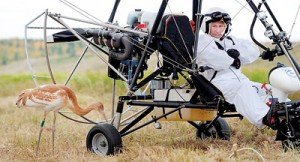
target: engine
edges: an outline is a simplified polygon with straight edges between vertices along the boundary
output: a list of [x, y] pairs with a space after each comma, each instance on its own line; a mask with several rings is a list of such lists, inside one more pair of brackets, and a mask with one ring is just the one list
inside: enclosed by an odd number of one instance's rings
[[[97, 45], [108, 48], [109, 58], [109, 63], [115, 68], [123, 75], [128, 78], [130, 83], [135, 72], [140, 60], [144, 47], [145, 42], [144, 42], [146, 38], [137, 35], [132, 33], [116, 30], [118, 29], [109, 29], [104, 28], [100, 29], [93, 29], [92, 33], [94, 41]], [[141, 10], [136, 10], [132, 12], [128, 15], [127, 25], [130, 25], [126, 28], [130, 28], [132, 30], [139, 30], [137, 26], [140, 20], [139, 20], [142, 13]], [[109, 68], [108, 71], [108, 76], [114, 79], [121, 79], [113, 70]], [[148, 68], [145, 62], [142, 66], [141, 73], [139, 74], [139, 78], [143, 78], [143, 71]]]

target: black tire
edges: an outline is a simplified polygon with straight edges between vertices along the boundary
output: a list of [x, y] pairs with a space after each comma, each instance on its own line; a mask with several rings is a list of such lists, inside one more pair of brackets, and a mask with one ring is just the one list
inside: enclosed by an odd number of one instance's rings
[[295, 150], [300, 151], [300, 133], [299, 128], [300, 130], [299, 122], [296, 120], [299, 120], [290, 115], [291, 118], [290, 119], [288, 123], [287, 123], [286, 119], [284, 119], [281, 121], [277, 131], [276, 141], [281, 141], [282, 143], [282, 147], [284, 151], [285, 152], [289, 150]]
[[122, 139], [119, 132], [118, 131], [115, 127], [109, 124], [101, 124], [94, 126], [89, 132], [86, 139], [86, 144], [87, 150], [92, 152], [98, 155], [114, 155], [121, 152], [122, 150]]
[[215, 139], [230, 140], [231, 134], [231, 130], [228, 124], [223, 118], [219, 117], [216, 121], [213, 122], [211, 126], [207, 129], [205, 131], [206, 126], [211, 122], [203, 123], [199, 123], [199, 126], [203, 129], [197, 129], [196, 133], [196, 137], [202, 140], [205, 140], [211, 138]]
[[289, 150], [294, 150], [295, 148], [295, 144], [293, 143], [294, 142], [288, 139], [282, 141], [282, 145], [284, 152], [287, 152]]

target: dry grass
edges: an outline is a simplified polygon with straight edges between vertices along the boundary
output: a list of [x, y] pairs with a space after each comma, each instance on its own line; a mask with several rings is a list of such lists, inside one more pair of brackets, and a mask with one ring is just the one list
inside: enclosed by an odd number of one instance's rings
[[[232, 137], [230, 141], [216, 140], [209, 140], [205, 141], [197, 140], [195, 136], [195, 128], [185, 122], [162, 122], [162, 129], [156, 129], [151, 125], [128, 135], [122, 138], [124, 147], [123, 152], [115, 156], [101, 157], [86, 151], [85, 145], [86, 135], [93, 125], [79, 124], [59, 116], [57, 121], [55, 145], [55, 155], [52, 155], [51, 140], [51, 133], [52, 115], [49, 115], [46, 122], [46, 128], [43, 135], [41, 143], [39, 156], [35, 156], [35, 152], [39, 127], [39, 123], [42, 117], [43, 112], [27, 109], [18, 109], [14, 106], [16, 96], [9, 96], [0, 98], [1, 105], [0, 110], [1, 125], [0, 130], [0, 147], [1, 161], [141, 161], [145, 162], [162, 161], [245, 161], [261, 161], [260, 153], [266, 161], [297, 161], [300, 157], [299, 152], [292, 151], [285, 153], [282, 150], [280, 142], [274, 142], [275, 132], [268, 129], [259, 130], [244, 120], [241, 121], [236, 118], [227, 119], [232, 129]], [[235, 150], [251, 148], [259, 152], [258, 154], [249, 149], [237, 151], [235, 155], [230, 158], [229, 157]], [[98, 114], [95, 113], [88, 116], [97, 121]], [[89, 103], [90, 98], [83, 95], [81, 97]], [[108, 107], [105, 112], [110, 112]], [[84, 104], [86, 102], [80, 101]]]

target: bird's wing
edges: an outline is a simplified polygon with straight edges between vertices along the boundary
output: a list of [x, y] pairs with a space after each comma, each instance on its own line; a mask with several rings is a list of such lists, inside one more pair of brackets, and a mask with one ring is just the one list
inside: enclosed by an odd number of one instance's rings
[[26, 90], [20, 95], [18, 100], [17, 103], [22, 103], [22, 106], [29, 107], [38, 107], [42, 108], [46, 111], [54, 111], [61, 108], [65, 106], [67, 102], [65, 92], [64, 90], [57, 88], [59, 89], [54, 89], [52, 88], [50, 89], [46, 87], [39, 87], [41, 88], [29, 89], [31, 90]]

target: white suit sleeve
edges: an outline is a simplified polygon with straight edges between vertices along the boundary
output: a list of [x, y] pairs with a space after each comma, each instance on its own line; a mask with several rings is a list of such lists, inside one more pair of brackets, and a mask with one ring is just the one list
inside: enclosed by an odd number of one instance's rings
[[206, 34], [204, 34], [199, 36], [198, 46], [197, 53], [197, 57], [196, 62], [198, 65], [199, 66], [207, 66], [217, 71], [220, 70], [224, 69], [228, 69], [233, 62], [235, 60], [229, 56], [228, 56], [227, 52], [218, 48], [213, 38], [210, 36]]
[[257, 59], [259, 58], [260, 52], [257, 46], [252, 42], [248, 40], [242, 39], [238, 39], [233, 36], [231, 36], [235, 44], [235, 45], [231, 46], [234, 48], [232, 49], [237, 49], [240, 53], [239, 59], [240, 59], [242, 65], [245, 65], [251, 63]]

